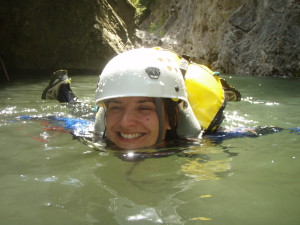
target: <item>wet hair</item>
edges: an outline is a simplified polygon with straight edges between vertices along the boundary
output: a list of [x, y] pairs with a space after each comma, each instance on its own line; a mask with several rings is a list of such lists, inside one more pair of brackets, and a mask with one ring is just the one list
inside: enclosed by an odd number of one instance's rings
[[166, 117], [169, 123], [171, 129], [169, 130], [167, 130], [165, 139], [167, 142], [171, 141], [175, 141], [179, 139], [179, 137], [177, 133], [178, 117], [179, 114], [178, 107], [179, 102], [173, 101], [173, 100], [168, 98], [164, 98], [163, 101], [164, 104]]

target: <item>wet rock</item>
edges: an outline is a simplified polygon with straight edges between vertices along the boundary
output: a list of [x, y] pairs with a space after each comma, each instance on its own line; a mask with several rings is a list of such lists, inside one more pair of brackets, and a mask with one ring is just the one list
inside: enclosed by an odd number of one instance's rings
[[114, 55], [125, 50], [133, 47], [134, 31], [135, 27], [134, 20], [135, 9], [125, 0], [82, 0], [78, 1], [68, 0], [63, 1], [57, 0], [46, 0], [42, 1], [30, 0], [23, 1], [13, 0], [3, 0], [0, 4], [0, 42], [1, 44], [0, 55], [6, 66], [7, 70], [11, 73], [15, 71], [27, 72], [52, 71], [59, 68], [64, 68], [76, 71], [99, 71], [108, 60]]

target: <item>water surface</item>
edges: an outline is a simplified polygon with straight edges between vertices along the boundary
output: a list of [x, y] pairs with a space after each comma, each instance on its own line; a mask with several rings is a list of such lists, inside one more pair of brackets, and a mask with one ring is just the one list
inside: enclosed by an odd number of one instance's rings
[[[104, 148], [100, 151], [96, 151], [76, 140], [66, 130], [49, 126], [46, 120], [17, 120], [17, 116], [26, 115], [44, 116], [49, 115], [57, 115], [61, 117], [71, 117], [75, 111], [65, 105], [52, 101], [40, 100], [41, 93], [49, 80], [36, 80], [18, 81], [0, 87], [0, 142], [1, 146], [0, 165], [0, 225], [31, 224], [143, 224], [191, 224], [241, 225], [264, 224], [280, 225], [285, 224], [298, 225], [300, 221], [300, 173], [299, 133], [286, 129], [300, 126], [300, 108], [299, 80], [272, 78], [258, 78], [227, 76], [225, 78], [242, 92], [242, 102], [228, 103], [226, 110], [226, 120], [223, 125], [228, 128], [264, 126], [273, 126], [285, 128], [283, 131], [254, 138], [248, 137], [234, 138], [217, 142], [206, 138], [196, 145], [185, 146], [184, 150], [166, 157], [145, 159], [138, 161], [130, 161], [116, 155], [114, 151]], [[85, 118], [90, 117], [88, 113], [93, 106], [94, 92], [98, 76], [75, 77], [72, 80], [73, 91], [85, 102], [86, 111]]]

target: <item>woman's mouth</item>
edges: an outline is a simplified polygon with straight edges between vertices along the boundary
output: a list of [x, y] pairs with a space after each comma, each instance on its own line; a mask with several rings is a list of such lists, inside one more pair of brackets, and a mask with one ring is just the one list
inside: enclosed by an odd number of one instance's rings
[[135, 139], [140, 137], [144, 135], [144, 133], [124, 133], [120, 132], [119, 134], [122, 138], [129, 139]]

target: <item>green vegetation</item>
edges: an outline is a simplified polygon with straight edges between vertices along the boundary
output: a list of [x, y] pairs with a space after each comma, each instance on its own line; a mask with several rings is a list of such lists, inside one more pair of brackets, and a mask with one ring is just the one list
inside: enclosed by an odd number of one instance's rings
[[[129, 1], [136, 9], [136, 20], [139, 21], [150, 7], [153, 2], [154, 4], [155, 0], [129, 0]], [[148, 31], [151, 33], [159, 33], [156, 35], [163, 36], [165, 36], [164, 35], [166, 31], [164, 30], [160, 30], [160, 29], [164, 24], [168, 16], [163, 14], [159, 19], [154, 22], [151, 22], [150, 26]]]
[[150, 7], [151, 3], [155, 0], [129, 0], [136, 9], [136, 11], [137, 17], [141, 16], [146, 9]]
[[154, 0], [128, 0], [136, 7], [140, 7], [142, 6], [148, 8]]

